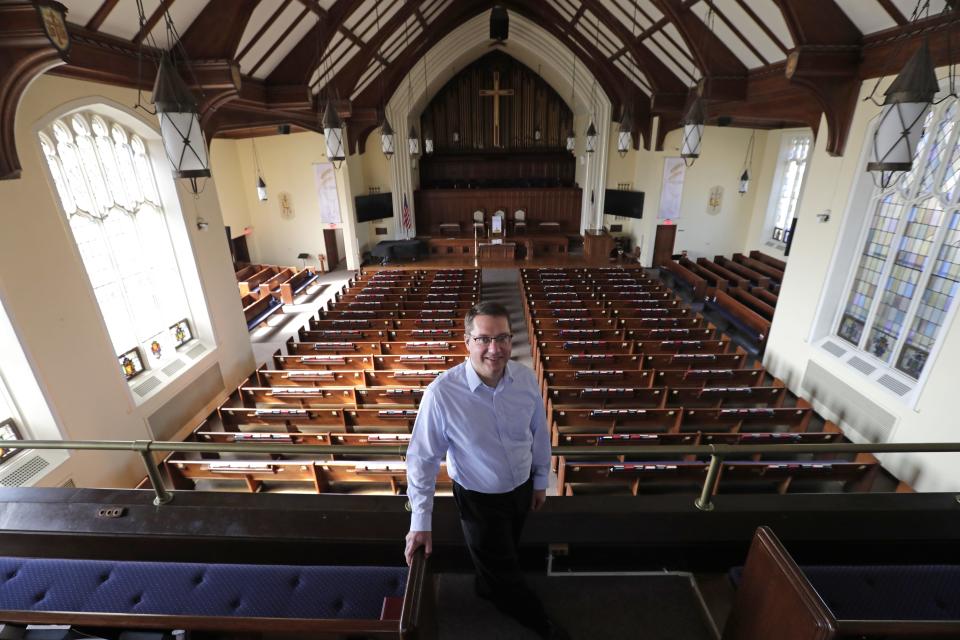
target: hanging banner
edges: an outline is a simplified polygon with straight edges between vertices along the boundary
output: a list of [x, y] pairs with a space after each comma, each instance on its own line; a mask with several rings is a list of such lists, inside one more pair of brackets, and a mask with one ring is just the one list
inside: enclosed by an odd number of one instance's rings
[[315, 186], [317, 190], [320, 219], [323, 224], [336, 225], [341, 223], [340, 205], [337, 190], [335, 169], [331, 163], [314, 163]]
[[658, 219], [663, 220], [675, 220], [679, 218], [686, 167], [684, 160], [680, 157], [665, 157], [664, 163]]

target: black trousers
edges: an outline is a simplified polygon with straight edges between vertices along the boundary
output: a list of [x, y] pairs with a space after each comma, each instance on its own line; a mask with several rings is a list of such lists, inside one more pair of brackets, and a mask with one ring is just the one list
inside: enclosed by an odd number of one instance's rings
[[488, 494], [469, 490], [454, 482], [453, 493], [461, 515], [461, 523], [465, 539], [476, 570], [476, 587], [478, 595], [492, 601], [501, 611], [538, 632], [543, 633], [550, 627], [541, 601], [526, 584], [520, 569], [518, 547], [521, 532], [531, 505], [533, 489], [532, 478], [514, 490], [504, 494]]

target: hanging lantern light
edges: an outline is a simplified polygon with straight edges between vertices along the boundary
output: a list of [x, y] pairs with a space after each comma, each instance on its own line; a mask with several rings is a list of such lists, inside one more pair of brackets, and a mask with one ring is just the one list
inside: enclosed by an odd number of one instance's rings
[[425, 127], [424, 138], [424, 153], [429, 154], [433, 153], [434, 148], [434, 144], [431, 127]]
[[460, 137], [459, 132], [455, 130], [452, 134], [452, 140], [455, 144], [460, 142]]
[[541, 141], [542, 137], [542, 132], [539, 126], [539, 124], [535, 129], [533, 135], [534, 141], [538, 141], [537, 142]]
[[621, 158], [625, 157], [629, 149], [632, 145], [631, 122], [628, 112], [625, 107], [622, 119], [619, 124], [617, 146], [617, 150]]
[[419, 154], [419, 136], [415, 126], [411, 124], [408, 135], [408, 144], [409, 154], [412, 158]]
[[166, 153], [172, 165], [175, 178], [189, 178], [193, 193], [198, 194], [197, 179], [211, 176], [204, 136], [199, 123], [196, 102], [192, 93], [177, 72], [169, 53], [165, 51], [161, 57], [153, 91], [153, 98], [160, 124], [161, 136]]
[[598, 137], [596, 129], [592, 120], [591, 121], [586, 131], [586, 152], [591, 153], [595, 152], [598, 140]]
[[262, 177], [258, 176], [256, 189], [257, 191], [258, 199], [261, 201], [267, 201], [267, 189], [266, 184]]
[[345, 158], [343, 142], [343, 124], [334, 106], [332, 100], [328, 99], [323, 118], [323, 127], [325, 140], [326, 154], [327, 158], [334, 164], [334, 167], [338, 169]]
[[756, 131], [754, 130], [751, 134], [750, 140], [749, 140], [743, 166], [743, 171], [740, 177], [739, 182], [738, 193], [741, 195], [747, 193], [749, 187], [750, 177], [750, 169], [752, 166], [752, 161], [755, 144]]
[[391, 158], [395, 150], [395, 137], [394, 132], [385, 114], [384, 113], [381, 126], [381, 145], [383, 154], [388, 158]]
[[576, 138], [574, 130], [572, 128], [567, 132], [566, 143], [566, 150], [571, 152], [575, 152]]
[[683, 129], [683, 136], [680, 155], [684, 159], [687, 166], [691, 166], [700, 155], [705, 119], [704, 100], [697, 95], [682, 121]]
[[927, 44], [925, 40], [918, 50], [911, 57], [886, 91], [880, 121], [873, 134], [871, 157], [866, 170], [881, 173], [881, 187], [886, 188], [894, 181], [895, 177], [911, 169], [921, 136], [925, 119], [939, 87]]
[[744, 169], [739, 181], [738, 193], [742, 195], [747, 193], [748, 191], [750, 179], [749, 171], [746, 169]]

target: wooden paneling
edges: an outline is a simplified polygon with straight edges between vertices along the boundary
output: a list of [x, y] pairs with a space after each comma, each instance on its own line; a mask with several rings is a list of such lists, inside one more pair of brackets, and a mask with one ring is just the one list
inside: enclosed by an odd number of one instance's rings
[[501, 154], [482, 153], [478, 154], [439, 154], [423, 157], [420, 162], [421, 187], [426, 188], [480, 188], [497, 186], [538, 187], [548, 187], [573, 186], [575, 179], [575, 158], [568, 151], [549, 153], [519, 153], [505, 152]]
[[555, 222], [559, 224], [559, 233], [579, 234], [582, 190], [578, 188], [515, 189], [436, 189], [415, 191], [416, 227], [420, 235], [438, 235], [440, 223], [459, 223], [462, 232], [472, 231], [472, 213], [479, 208], [485, 211], [487, 219], [497, 208], [506, 211], [508, 220], [512, 220], [513, 214], [517, 209], [525, 210], [528, 231], [535, 234], [539, 222]]
[[[503, 52], [494, 51], [479, 59], [461, 71], [437, 92], [421, 116], [421, 131], [432, 130], [437, 152], [454, 151], [488, 152], [495, 148], [514, 150], [560, 150], [564, 148], [567, 131], [572, 127], [572, 112], [563, 99], [532, 70]], [[481, 96], [479, 91], [493, 89], [493, 72], [499, 72], [500, 90], [513, 90], [514, 95], [500, 97], [500, 140], [495, 142], [493, 136], [493, 98]], [[538, 126], [542, 131], [541, 141], [534, 140], [534, 131]], [[459, 141], [453, 142], [453, 132], [459, 133]]]

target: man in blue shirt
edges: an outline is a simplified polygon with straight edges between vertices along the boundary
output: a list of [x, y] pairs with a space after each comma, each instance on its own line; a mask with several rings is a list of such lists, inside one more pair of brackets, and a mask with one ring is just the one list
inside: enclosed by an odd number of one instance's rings
[[519, 566], [518, 543], [527, 512], [539, 510], [545, 502], [551, 448], [544, 406], [535, 374], [528, 368], [510, 360], [512, 337], [507, 309], [495, 302], [483, 302], [473, 307], [465, 318], [465, 339], [470, 359], [439, 376], [424, 392], [407, 454], [408, 497], [412, 508], [411, 530], [406, 537], [406, 558], [409, 565], [415, 550], [423, 545], [428, 556], [432, 551], [432, 508], [437, 474], [444, 457], [453, 483], [454, 497], [460, 511], [463, 531], [476, 571], [476, 592], [507, 614], [546, 637], [564, 637], [550, 623], [537, 596], [526, 585]]

